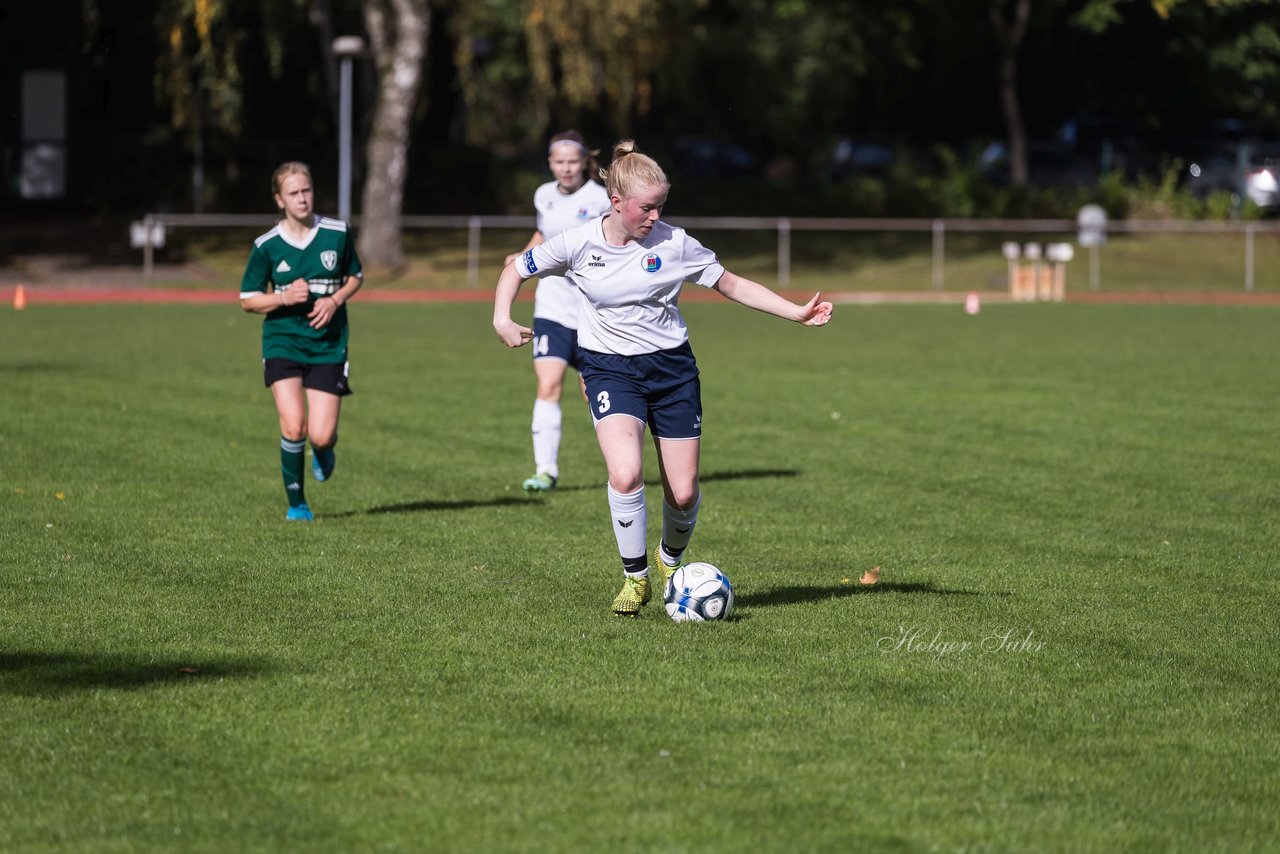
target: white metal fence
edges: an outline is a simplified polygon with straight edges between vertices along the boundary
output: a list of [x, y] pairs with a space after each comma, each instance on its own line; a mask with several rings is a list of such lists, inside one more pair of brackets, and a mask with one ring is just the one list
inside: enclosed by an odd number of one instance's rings
[[[934, 289], [944, 289], [946, 272], [946, 237], [948, 233], [1049, 234], [1076, 233], [1078, 226], [1075, 220], [1036, 219], [906, 219], [784, 217], [674, 217], [666, 221], [693, 230], [769, 231], [777, 234], [777, 287], [786, 288], [791, 281], [792, 259], [791, 237], [794, 232], [924, 233], [931, 235], [932, 249], [931, 281]], [[1258, 234], [1280, 235], [1280, 222], [1134, 221], [1107, 222], [1106, 234], [1201, 234], [1236, 235], [1240, 238], [1244, 292], [1253, 293], [1255, 286], [1255, 246]], [[197, 229], [270, 227], [277, 219], [271, 216], [243, 215], [166, 214], [152, 213], [135, 225], [134, 243], [143, 250], [144, 278], [152, 278], [155, 247], [163, 245], [167, 229]], [[407, 215], [401, 219], [403, 230], [450, 229], [467, 231], [467, 286], [479, 287], [480, 239], [484, 229], [526, 229], [532, 232], [536, 224], [533, 216], [471, 215]], [[1099, 258], [1101, 247], [1090, 245], [1090, 287], [1096, 290], [1101, 286]], [[351, 224], [358, 228], [362, 217], [354, 215]]]

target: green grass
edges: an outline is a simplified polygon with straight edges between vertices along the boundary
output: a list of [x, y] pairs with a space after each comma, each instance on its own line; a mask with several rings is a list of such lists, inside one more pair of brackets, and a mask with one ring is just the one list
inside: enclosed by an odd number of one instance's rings
[[[1099, 290], [1106, 292], [1156, 291], [1243, 293], [1245, 288], [1245, 238], [1238, 234], [1113, 234], [1099, 256]], [[791, 235], [791, 268], [788, 289], [829, 291], [932, 290], [934, 286], [931, 233], [795, 232]], [[1001, 253], [1002, 242], [1075, 243], [1076, 234], [993, 233], [981, 234], [951, 232], [945, 236], [941, 286], [948, 291], [1007, 290], [1007, 265]], [[405, 233], [406, 270], [396, 278], [373, 277], [370, 286], [394, 288], [468, 288], [467, 233], [462, 230], [420, 230]], [[236, 231], [200, 232], [174, 231], [166, 259], [185, 258], [199, 263], [211, 282], [239, 282], [254, 233]], [[700, 229], [695, 232], [734, 272], [778, 286], [778, 242], [776, 232]], [[528, 239], [528, 230], [488, 228], [481, 233], [478, 287], [490, 289], [496, 281], [506, 255], [520, 249]], [[1254, 292], [1280, 293], [1280, 233], [1265, 232], [1254, 236]], [[1074, 259], [1067, 264], [1067, 291], [1088, 291], [1091, 285], [1088, 251], [1077, 247]], [[165, 281], [161, 272], [153, 285], [190, 287], [190, 281]]]
[[[1280, 541], [1280, 450], [1275, 437], [1280, 350], [1277, 309], [1174, 306], [991, 306], [971, 318], [954, 306], [839, 307], [831, 327], [809, 331], [724, 304], [687, 307], [705, 390], [704, 504], [691, 554], [725, 568], [738, 590], [736, 620], [678, 626], [652, 605], [634, 622], [608, 614], [621, 574], [607, 520], [603, 468], [579, 403], [567, 403], [561, 491], [529, 499], [514, 486], [529, 472], [529, 356], [497, 344], [484, 305], [353, 305], [353, 382], [333, 482], [307, 485], [316, 524], [285, 524], [274, 413], [259, 375], [257, 321], [231, 307], [36, 306], [0, 314], [0, 532], [0, 851], [649, 851], [1260, 851], [1280, 848], [1276, 551]], [[660, 488], [649, 485], [650, 532], [656, 531]], [[873, 588], [856, 581], [877, 564], [884, 574]]]

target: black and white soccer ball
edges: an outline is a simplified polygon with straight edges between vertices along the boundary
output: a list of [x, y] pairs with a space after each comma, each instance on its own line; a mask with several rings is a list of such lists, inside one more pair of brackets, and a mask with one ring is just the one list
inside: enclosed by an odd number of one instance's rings
[[734, 592], [728, 577], [714, 565], [704, 562], [692, 562], [678, 569], [670, 578], [664, 590], [665, 610], [675, 622], [724, 620], [731, 614], [734, 604]]

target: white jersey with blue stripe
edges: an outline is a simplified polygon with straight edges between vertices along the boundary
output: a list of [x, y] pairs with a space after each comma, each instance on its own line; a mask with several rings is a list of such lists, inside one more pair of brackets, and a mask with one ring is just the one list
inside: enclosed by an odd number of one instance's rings
[[[589, 179], [572, 194], [561, 193], [556, 180], [539, 186], [534, 196], [534, 203], [537, 214], [537, 229], [545, 240], [582, 225], [610, 209], [610, 199], [605, 187]], [[534, 317], [553, 321], [575, 330], [578, 325], [579, 297], [574, 287], [566, 279], [556, 276], [541, 276], [536, 290]]]
[[602, 225], [608, 214], [584, 226], [560, 234], [524, 253], [514, 266], [522, 277], [564, 274], [577, 289], [581, 297], [577, 340], [582, 347], [595, 352], [627, 356], [672, 349], [688, 341], [687, 329], [678, 308], [678, 298], [685, 281], [709, 288], [717, 283], [725, 271], [713, 252], [682, 230], [659, 220], [644, 241], [631, 241], [621, 247], [608, 244]]

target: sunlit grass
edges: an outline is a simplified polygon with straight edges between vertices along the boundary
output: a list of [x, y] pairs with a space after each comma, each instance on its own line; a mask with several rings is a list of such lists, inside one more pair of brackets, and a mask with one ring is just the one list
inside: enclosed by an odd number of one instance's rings
[[[0, 848], [7, 851], [698, 850], [1273, 850], [1279, 846], [1276, 681], [1280, 456], [1274, 436], [1280, 313], [1271, 308], [993, 306], [970, 318], [956, 306], [840, 308], [831, 327], [810, 331], [725, 304], [687, 306], [704, 392], [703, 507], [691, 554], [724, 567], [738, 589], [737, 619], [721, 625], [675, 625], [654, 605], [632, 622], [608, 614], [621, 572], [608, 522], [601, 463], [582, 404], [567, 399], [561, 490], [544, 498], [525, 497], [533, 384], [526, 351], [508, 352], [493, 339], [486, 305], [352, 305], [353, 369], [333, 482], [306, 486], [317, 523], [285, 524], [274, 410], [259, 377], [258, 320], [228, 307], [35, 306], [1, 315], [0, 526], [4, 539], [0, 602]], [[650, 534], [656, 534], [660, 491], [649, 460]], [[878, 584], [858, 583], [876, 565]]]

